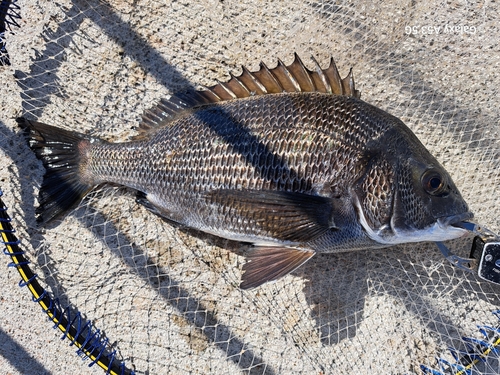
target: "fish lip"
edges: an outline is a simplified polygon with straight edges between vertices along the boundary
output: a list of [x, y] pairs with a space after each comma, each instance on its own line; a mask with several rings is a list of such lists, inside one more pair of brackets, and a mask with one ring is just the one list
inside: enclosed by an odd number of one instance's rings
[[437, 219], [439, 226], [445, 228], [451, 226], [458, 228], [463, 229], [462, 222], [472, 219], [475, 215], [471, 212], [466, 212], [464, 213], [450, 216], [442, 217]]

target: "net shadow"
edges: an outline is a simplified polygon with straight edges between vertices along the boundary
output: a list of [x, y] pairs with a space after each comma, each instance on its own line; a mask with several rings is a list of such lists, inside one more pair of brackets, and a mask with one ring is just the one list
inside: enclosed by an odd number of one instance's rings
[[11, 366], [15, 368], [21, 373], [29, 373], [43, 375], [51, 375], [51, 372], [44, 367], [37, 359], [32, 357], [23, 347], [1, 328], [0, 329], [0, 339], [2, 343], [0, 347], [0, 356], [4, 358]]
[[[370, 64], [376, 65], [380, 71], [389, 72], [388, 76], [392, 79], [397, 79], [399, 88], [409, 99], [410, 103], [419, 103], [411, 108], [414, 118], [425, 118], [430, 114], [439, 113], [438, 125], [448, 129], [458, 122], [461, 128], [460, 132], [452, 131], [450, 135], [458, 142], [466, 144], [468, 150], [481, 152], [485, 147], [498, 145], [498, 141], [487, 134], [491, 131], [492, 124], [498, 124], [497, 120], [486, 115], [477, 113], [473, 115], [470, 107], [463, 107], [439, 91], [433, 88], [433, 83], [425, 79], [422, 73], [414, 69], [416, 62], [403, 52], [399, 53], [394, 51], [394, 46], [376, 37], [378, 31], [366, 22], [359, 21], [360, 17], [356, 17], [356, 9], [352, 3], [340, 3], [328, 0], [329, 1], [313, 2], [309, 5], [335, 30], [351, 40], [356, 45], [362, 41], [364, 55], [370, 56]], [[425, 44], [420, 46], [423, 50], [419, 56], [432, 55]], [[390, 111], [393, 105], [391, 102], [383, 102], [384, 106]], [[415, 10], [410, 7], [405, 9], [411, 15]], [[495, 155], [490, 155], [491, 159], [495, 159]], [[392, 65], [392, 61], [399, 63]], [[496, 153], [497, 160], [500, 154]], [[398, 114], [396, 108], [394, 114]]]
[[[244, 339], [240, 337], [228, 326], [219, 321], [215, 312], [211, 311], [201, 300], [193, 296], [186, 288], [182, 287], [182, 283], [170, 276], [168, 271], [154, 261], [126, 234], [121, 231], [113, 224], [113, 220], [88, 207], [86, 212], [80, 213], [76, 212], [77, 219], [88, 227], [87, 219], [90, 211], [94, 217], [93, 222], [99, 221], [103, 225], [97, 232], [94, 226], [89, 226], [89, 230], [117, 257], [121, 259], [134, 275], [143, 280], [153, 289], [157, 290], [161, 297], [194, 327], [205, 336], [208, 341], [218, 348], [228, 360], [233, 362], [250, 375], [260, 375], [264, 374], [273, 375], [278, 373], [260, 357]], [[134, 259], [142, 259], [139, 267]], [[106, 233], [105, 237], [101, 233]]]

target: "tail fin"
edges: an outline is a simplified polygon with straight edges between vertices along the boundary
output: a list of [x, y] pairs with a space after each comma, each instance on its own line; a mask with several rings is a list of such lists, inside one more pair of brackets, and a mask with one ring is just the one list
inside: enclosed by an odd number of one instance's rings
[[85, 149], [89, 147], [91, 138], [83, 134], [70, 131], [18, 117], [17, 121], [19, 126], [27, 132], [29, 145], [36, 155], [42, 161], [46, 171], [39, 194], [39, 206], [36, 210], [37, 221], [44, 223], [49, 222], [78, 204], [83, 197], [92, 189], [93, 183], [88, 181], [81, 174], [81, 162], [86, 160]]

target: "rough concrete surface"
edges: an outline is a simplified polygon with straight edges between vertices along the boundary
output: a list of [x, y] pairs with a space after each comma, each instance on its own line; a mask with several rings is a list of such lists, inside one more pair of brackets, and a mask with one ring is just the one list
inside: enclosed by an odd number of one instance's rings
[[[261, 59], [272, 68], [279, 58], [290, 64], [296, 51], [311, 69], [311, 54], [324, 66], [333, 55], [343, 76], [352, 68], [363, 99], [401, 118], [449, 171], [480, 223], [500, 233], [500, 131], [499, 118], [500, 19], [498, 2], [441, 1], [390, 1], [374, 3], [366, 1], [240, 1], [63, 0], [52, 2], [20, 0], [21, 25], [5, 35], [12, 66], [0, 66], [0, 185], [14, 225], [41, 283], [64, 304], [78, 310], [107, 336], [121, 359], [139, 374], [419, 374], [421, 364], [438, 369], [437, 356], [453, 361], [447, 347], [464, 348], [461, 336], [481, 338], [476, 325], [495, 325], [499, 321], [491, 312], [499, 308], [499, 287], [452, 267], [432, 244], [415, 244], [378, 251], [319, 256], [282, 281], [243, 293], [238, 287], [243, 260], [241, 247], [174, 228], [137, 205], [131, 192], [115, 187], [101, 187], [55, 226], [37, 227], [34, 210], [44, 168], [29, 150], [14, 121], [19, 115], [119, 142], [135, 135], [142, 112], [173, 92], [213, 84], [241, 71], [242, 64], [255, 71]], [[25, 288], [18, 287], [19, 275], [15, 268], [7, 268], [10, 259], [4, 255], [0, 276], [0, 374], [100, 374], [104, 371], [81, 360], [44, 315]], [[485, 363], [474, 367], [476, 374], [497, 374], [500, 367], [491, 355]], [[457, 253], [467, 257], [471, 238], [447, 244]]]

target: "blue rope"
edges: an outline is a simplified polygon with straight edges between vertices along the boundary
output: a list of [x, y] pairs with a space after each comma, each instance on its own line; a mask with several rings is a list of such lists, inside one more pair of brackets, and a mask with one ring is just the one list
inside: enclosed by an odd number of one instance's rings
[[[35, 274], [26, 281], [21, 280], [19, 283], [19, 286], [22, 287], [26, 286], [30, 284], [36, 279], [38, 275], [36, 274]], [[30, 262], [21, 262], [25, 264], [23, 264], [19, 263], [19, 267], [20, 267], [29, 263]]]
[[[4, 248], [3, 252], [5, 255], [12, 256], [24, 255], [25, 253], [24, 251], [14, 252], [9, 252], [7, 248]], [[0, 230], [1, 233], [3, 231], [1, 230]], [[1, 242], [3, 243], [3, 241], [0, 241]]]
[[428, 375], [447, 375], [442, 372], [437, 370], [435, 370], [433, 369], [424, 365], [420, 365], [420, 368], [423, 373], [423, 374]]
[[22, 262], [15, 262], [17, 263], [12, 262], [7, 265], [7, 267], [20, 268], [22, 267], [20, 266], [22, 266], [30, 264], [30, 262], [28, 261], [24, 261]]
[[[500, 352], [497, 347], [500, 336], [500, 323], [496, 327], [486, 326], [478, 326], [478, 331], [484, 336], [484, 340], [470, 337], [462, 337], [462, 340], [468, 350], [464, 351], [453, 348], [448, 348], [456, 363], [451, 363], [441, 358], [437, 358], [439, 370], [428, 367], [424, 365], [420, 365], [421, 371], [427, 375], [447, 375], [460, 373], [468, 375], [472, 374], [471, 369], [471, 364], [478, 361], [486, 362], [488, 351], [500, 356]], [[496, 310], [491, 312], [500, 320], [500, 310]]]
[[48, 293], [45, 289], [42, 294], [37, 298], [36, 299], [33, 295], [32, 297], [32, 301], [37, 303], [41, 301], [44, 297], [48, 295]]
[[[20, 244], [20, 240], [17, 239], [13, 241], [3, 241], [1, 242], [5, 245], [15, 246]], [[2, 233], [13, 233], [5, 230], [1, 230]]]

